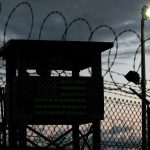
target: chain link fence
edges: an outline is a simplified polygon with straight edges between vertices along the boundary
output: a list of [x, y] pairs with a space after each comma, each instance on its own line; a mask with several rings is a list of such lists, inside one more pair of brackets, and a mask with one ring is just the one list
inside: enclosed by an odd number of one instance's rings
[[[121, 99], [117, 98], [105, 97], [105, 109], [104, 120], [101, 121], [101, 142], [100, 140], [102, 150], [112, 150], [110, 149], [116, 150], [114, 149], [121, 150], [137, 150], [142, 149], [142, 113], [141, 102], [137, 100], [129, 100]], [[33, 147], [45, 147], [51, 149], [63, 149], [67, 150], [72, 149], [73, 140], [72, 137], [72, 126], [70, 125], [28, 125], [26, 129], [27, 134], [26, 138], [27, 142], [27, 145]], [[84, 125], [80, 125], [79, 130], [80, 128], [80, 134], [79, 138], [80, 142], [80, 148], [86, 150], [91, 150], [92, 148], [92, 124], [82, 124]], [[6, 145], [10, 145], [8, 143], [8, 138], [7, 134], [8, 132], [6, 129], [6, 139], [4, 139], [5, 134], [3, 128], [2, 116], [2, 114], [0, 120], [1, 118], [0, 142], [2, 146], [6, 141]], [[1, 98], [1, 100], [1, 112], [3, 107], [2, 108], [3, 102]]]
[[126, 149], [130, 150], [131, 149], [133, 150], [142, 149], [142, 113], [141, 102], [136, 100], [137, 101], [131, 100], [126, 100], [124, 99], [105, 97], [105, 114], [104, 119], [101, 123], [101, 137], [102, 149], [106, 150], [109, 149], [119, 149], [121, 150]]

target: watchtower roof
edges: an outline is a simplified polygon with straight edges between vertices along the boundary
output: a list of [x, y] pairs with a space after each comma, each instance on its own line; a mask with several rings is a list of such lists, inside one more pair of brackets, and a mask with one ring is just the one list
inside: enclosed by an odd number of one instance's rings
[[[15, 58], [17, 59], [18, 54], [20, 58], [26, 65], [26, 67], [30, 68], [35, 68], [33, 67], [41, 62], [45, 65], [46, 64], [50, 64], [52, 69], [59, 68], [57, 69], [62, 69], [71, 70], [73, 65], [77, 66], [79, 69], [83, 69], [87, 68], [91, 66], [95, 56], [100, 54], [104, 51], [113, 47], [113, 43], [109, 42], [95, 42], [75, 41], [62, 41], [36, 40], [9, 40], [4, 46], [0, 48], [0, 57], [2, 57], [7, 60], [8, 59]], [[54, 60], [55, 58], [55, 63], [53, 62], [52, 64], [52, 60]]]

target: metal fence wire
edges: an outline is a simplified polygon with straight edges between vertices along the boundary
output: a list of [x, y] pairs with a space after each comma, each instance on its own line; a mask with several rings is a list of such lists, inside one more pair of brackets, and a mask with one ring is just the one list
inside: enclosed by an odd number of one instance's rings
[[105, 97], [105, 114], [104, 119], [101, 123], [101, 139], [102, 149], [121, 149], [119, 150], [126, 149], [142, 149], [142, 120], [142, 113], [141, 102], [139, 102], [132, 100], [126, 100], [117, 98]]
[[[129, 149], [127, 150], [137, 150], [142, 149], [142, 113], [141, 102], [139, 101], [121, 99], [117, 98], [105, 97], [104, 101], [105, 103], [105, 108], [104, 120], [101, 121], [101, 142], [100, 140], [102, 150], [108, 150], [112, 149], [123, 150]], [[72, 126], [70, 125], [28, 125], [26, 129], [26, 135], [27, 145], [31, 147], [43, 147], [51, 149], [62, 149], [68, 150], [72, 149], [73, 140], [72, 137]], [[83, 124], [79, 126], [80, 131], [80, 135], [79, 137], [80, 143], [80, 148], [84, 150], [91, 150], [92, 148], [92, 124]], [[3, 145], [5, 141], [7, 146], [8, 144], [9, 146], [8, 139], [8, 130], [6, 130], [6, 139], [4, 139], [4, 131], [2, 125], [3, 125], [2, 114], [0, 120], [1, 121], [0, 140], [0, 144]], [[1, 111], [3, 111], [3, 102], [1, 98]]]
[[[104, 119], [100, 123], [100, 133], [101, 137], [100, 144], [102, 150], [138, 150], [142, 149], [142, 105], [140, 100], [131, 98], [131, 99], [124, 94], [124, 97], [129, 99], [128, 100], [120, 98], [117, 94], [115, 98], [107, 97], [107, 93], [105, 93], [106, 97], [104, 99]], [[126, 33], [130, 33], [134, 34], [139, 43], [133, 52], [135, 52], [133, 62], [133, 70], [140, 70], [140, 64], [138, 67], [136, 64], [137, 59], [137, 55], [140, 49], [140, 41], [141, 39], [139, 35], [136, 31], [130, 29], [119, 32], [121, 33], [116, 33], [114, 29], [107, 25], [98, 25], [94, 29], [86, 19], [80, 17], [73, 20], [70, 23], [61, 12], [57, 11], [52, 11], [46, 15], [42, 22], [38, 37], [39, 37], [39, 40], [42, 39], [42, 33], [45, 24], [49, 17], [53, 15], [57, 15], [61, 17], [61, 18], [64, 23], [64, 29], [60, 38], [64, 41], [69, 38], [68, 32], [70, 35], [70, 29], [73, 24], [79, 21], [83, 22], [88, 27], [89, 33], [88, 38], [87, 36], [88, 41], [93, 41], [95, 33], [99, 30], [103, 28], [109, 30], [113, 38], [114, 47], [113, 51], [110, 49], [107, 56], [108, 56], [107, 60], [108, 68], [104, 76], [109, 72], [112, 82], [106, 83], [108, 84], [113, 83], [113, 87], [117, 87], [118, 90], [123, 88], [128, 84], [117, 84], [113, 78], [113, 74], [121, 76], [125, 76], [123, 74], [116, 72], [111, 69], [116, 62], [115, 62], [121, 48], [120, 47], [122, 42], [119, 42], [120, 37]], [[72, 125], [28, 125], [26, 128], [26, 142], [29, 147], [35, 147], [53, 149], [69, 150], [73, 148], [73, 140], [72, 136], [73, 132], [73, 128]], [[31, 15], [30, 14], [31, 22], [29, 28], [29, 33], [26, 39], [30, 39], [32, 36], [32, 31], [34, 27], [34, 13], [31, 5], [28, 2], [24, 1], [19, 3], [11, 10], [5, 23], [1, 23], [4, 25], [3, 42], [4, 46], [8, 39], [9, 38], [14, 39], [14, 35], [10, 35], [7, 37], [10, 18], [12, 20], [12, 16], [17, 9], [22, 6], [28, 7], [30, 11]], [[5, 113], [5, 104], [4, 106], [5, 98], [5, 93], [0, 91], [0, 146], [3, 145], [9, 146], [9, 134], [8, 126], [6, 122]], [[92, 150], [93, 130], [92, 123], [79, 125], [79, 132], [80, 150]], [[6, 73], [5, 62], [0, 57], [0, 76], [0, 87], [4, 87], [6, 84]], [[71, 72], [52, 70], [52, 76], [71, 76]], [[147, 118], [150, 118], [150, 110], [148, 106], [148, 111]], [[150, 123], [150, 119], [147, 119], [147, 127]], [[148, 137], [148, 141], [150, 141], [150, 134]], [[1, 2], [0, 3], [0, 14], [1, 12]], [[35, 72], [30, 73], [34, 76]], [[113, 62], [111, 59], [114, 55]], [[146, 41], [150, 41], [148, 37]], [[111, 91], [108, 87], [109, 91], [111, 95]], [[150, 129], [148, 127], [148, 135]], [[24, 27], [22, 31], [25, 31]], [[2, 45], [2, 41], [0, 44]]]

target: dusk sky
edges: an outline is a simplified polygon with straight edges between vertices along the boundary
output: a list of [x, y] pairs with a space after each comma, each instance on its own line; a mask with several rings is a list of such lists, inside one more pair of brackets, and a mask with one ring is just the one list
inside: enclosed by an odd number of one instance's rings
[[[75, 19], [80, 17], [86, 19], [91, 26], [93, 31], [98, 25], [107, 25], [114, 29], [117, 35], [125, 30], [132, 29], [140, 35], [140, 31], [141, 9], [144, 5], [150, 5], [150, 1], [146, 0], [87, 0], [25, 0], [31, 5], [33, 12], [33, 28], [30, 39], [38, 39], [41, 26], [44, 19], [50, 12], [54, 11], [58, 11], [62, 13], [65, 17], [68, 24]], [[132, 32], [127, 32], [118, 37], [119, 47], [118, 54], [114, 65], [111, 70], [122, 74], [126, 74], [129, 70], [133, 70], [133, 62], [135, 53], [137, 49], [140, 44], [140, 42], [136, 35]], [[10, 39], [27, 39], [29, 34], [32, 21], [32, 17], [30, 8], [27, 5], [23, 4], [14, 11], [10, 18], [9, 22], [7, 26], [6, 34], [5, 38], [7, 42]], [[48, 18], [43, 27], [41, 34], [41, 40], [60, 40], [64, 32], [65, 28], [64, 22], [61, 16], [56, 14]], [[1, 0], [0, 29], [0, 46], [4, 45], [3, 44], [4, 38], [4, 31], [7, 19], [11, 11], [15, 8], [18, 3], [24, 2], [19, 0]], [[82, 21], [78, 21], [69, 28], [66, 40], [87, 41], [90, 35], [89, 29], [86, 23]], [[96, 32], [93, 36], [93, 41], [100, 41], [113, 42], [114, 36], [111, 30], [105, 27], [103, 27]], [[146, 20], [145, 23], [145, 30], [146, 38], [150, 37], [150, 21]], [[104, 65], [102, 69], [107, 69], [108, 57], [108, 51], [102, 55]], [[150, 43], [149, 40], [146, 44], [146, 58], [149, 59], [149, 53], [150, 51], [149, 47]], [[111, 57], [110, 62], [112, 62], [114, 58], [115, 52], [115, 48], [113, 48], [111, 52]], [[138, 68], [140, 61], [140, 55], [138, 55], [136, 59], [136, 69]], [[149, 76], [150, 69], [148, 64], [146, 68], [147, 73], [147, 77], [149, 80]], [[116, 80], [117, 79], [121, 77], [116, 76]], [[122, 76], [120, 80], [124, 80]], [[147, 65], [149, 61], [146, 60]]]
[[[118, 147], [124, 145], [131, 148], [137, 145], [141, 147], [142, 118], [143, 116], [141, 112], [141, 104], [134, 102], [136, 101], [140, 101], [135, 94], [127, 93], [130, 91], [129, 87], [132, 86], [139, 94], [141, 91], [140, 86], [130, 83], [126, 87], [116, 90], [117, 86], [113, 83], [118, 83], [117, 85], [121, 86], [128, 83], [124, 76], [128, 72], [135, 69], [136, 72], [139, 67], [141, 58], [140, 51], [140, 41], [141, 19], [141, 10], [144, 5], [150, 6], [150, 0], [0, 0], [0, 47], [4, 46], [4, 43], [11, 39], [27, 39], [31, 33], [30, 39], [38, 40], [40, 35], [40, 40], [61, 40], [65, 30], [65, 23], [63, 17], [65, 17], [67, 26], [74, 20], [80, 18], [79, 20], [71, 25], [66, 35], [66, 40], [77, 41], [88, 41], [90, 34], [90, 26], [91, 28], [91, 33], [97, 26], [104, 25], [93, 34], [92, 41], [103, 42], [114, 42], [114, 46], [112, 49], [102, 53], [102, 74], [104, 77], [104, 96], [111, 97], [112, 99], [105, 98], [105, 111], [104, 122], [101, 122], [101, 146], [108, 144], [109, 149], [113, 149], [115, 144], [118, 143]], [[30, 130], [31, 126], [27, 128], [27, 138], [32, 141], [37, 140], [35, 144], [41, 146], [42, 140], [45, 140], [48, 145], [52, 144], [53, 148], [60, 143], [60, 148], [63, 147], [63, 142], [70, 142], [70, 134], [74, 129], [70, 131], [70, 125], [67, 126], [69, 130], [64, 130], [66, 127], [62, 125], [59, 127], [38, 125], [40, 126], [33, 125], [33, 129], [41, 134], [46, 135], [45, 138], [42, 137], [38, 140], [34, 133], [30, 134]], [[30, 113], [25, 114], [29, 110], [25, 110], [29, 104], [28, 103], [32, 98], [27, 99], [23, 97], [23, 100], [27, 100], [24, 108], [24, 103], [14, 99], [17, 97], [21, 98], [21, 94], [16, 90], [9, 90], [13, 84], [9, 84], [6, 90], [6, 94], [10, 92], [16, 92], [17, 94], [9, 93], [6, 100], [11, 102], [9, 106], [10, 111], [14, 109], [15, 113], [7, 117], [11, 120], [11, 116], [15, 116], [13, 121], [10, 125], [8, 124], [9, 127], [14, 126], [17, 132], [18, 130], [22, 138], [25, 131], [20, 132], [20, 127], [17, 131], [15, 125], [14, 121], [20, 118], [24, 120]], [[37, 90], [41, 95], [40, 99], [34, 95], [33, 100], [33, 113], [36, 117], [36, 110], [34, 111], [36, 104], [36, 100], [46, 100], [46, 105], [42, 106], [43, 103], [39, 104], [41, 111], [49, 112], [48, 107], [44, 108], [48, 103], [48, 106], [54, 103], [51, 108], [55, 105], [58, 109], [62, 107], [58, 105], [59, 99], [54, 97], [57, 93], [56, 86], [50, 90], [45, 90], [42, 94]], [[89, 147], [88, 143], [93, 136], [91, 135], [93, 128], [97, 123], [93, 126], [91, 123], [91, 128], [88, 127], [89, 132], [85, 132], [86, 128], [81, 126], [80, 144], [85, 142], [85, 146]], [[149, 80], [147, 83], [147, 88], [150, 88], [150, 40], [146, 41], [146, 79]], [[6, 63], [0, 59], [0, 87], [5, 81], [5, 65], [1, 65], [1, 63]], [[145, 20], [145, 39], [150, 38], [150, 20]], [[79, 97], [77, 102], [74, 107], [82, 107], [86, 101], [82, 101], [80, 106], [76, 105], [80, 105], [80, 101], [85, 98], [81, 95], [79, 90]], [[65, 105], [68, 99], [70, 104], [73, 94], [71, 97], [67, 96], [60, 99], [61, 105], [64, 100], [63, 108], [67, 108]], [[48, 17], [40, 33], [40, 30], [43, 22], [47, 15], [54, 11], [58, 12]], [[21, 106], [23, 110], [19, 108], [15, 110], [14, 103], [11, 110], [12, 99], [15, 101], [16, 106]], [[113, 31], [118, 37], [118, 48], [116, 52], [116, 41], [114, 41], [115, 37]], [[94, 91], [92, 88], [96, 86], [96, 92], [99, 90], [97, 84], [91, 84], [91, 80], [90, 82], [92, 91]], [[86, 77], [89, 73], [87, 69], [80, 73]], [[39, 87], [46, 88], [42, 78]], [[89, 101], [93, 94], [92, 92], [84, 97], [86, 98], [89, 94], [88, 103], [90, 109]], [[90, 110], [94, 111], [94, 107], [97, 103], [94, 101]], [[13, 83], [18, 83], [23, 80], [9, 80]], [[58, 135], [63, 132], [63, 137], [60, 141]], [[106, 72], [111, 65], [110, 74]], [[48, 98], [42, 98], [44, 92]], [[129, 101], [120, 101], [120, 99], [129, 99]], [[23, 83], [24, 84], [18, 84], [17, 89], [21, 85], [27, 85]], [[139, 68], [138, 72], [141, 77], [141, 71]], [[46, 139], [50, 137], [50, 144]], [[93, 100], [98, 98], [97, 93]], [[21, 139], [19, 144], [24, 143], [22, 139]], [[48, 94], [55, 95], [51, 98]], [[25, 88], [23, 94], [27, 93]], [[115, 88], [115, 90], [110, 90], [110, 88]], [[76, 101], [76, 96], [72, 99]], [[130, 99], [134, 99], [132, 104]], [[64, 134], [68, 138], [66, 141]], [[100, 97], [103, 101], [102, 94]], [[33, 83], [38, 80], [33, 80]], [[27, 90], [32, 89], [27, 87]], [[13, 133], [18, 133], [10, 130]], [[94, 83], [97, 80], [93, 80]], [[51, 86], [56, 83], [54, 82]], [[55, 115], [56, 113], [52, 110]], [[32, 26], [32, 31], [30, 30]], [[146, 93], [150, 95], [149, 92]], [[97, 141], [97, 139], [92, 141]], [[135, 58], [136, 51], [137, 53]]]
[[[46, 15], [52, 11], [60, 11], [65, 16], [68, 23], [74, 19], [80, 17], [84, 18], [89, 21], [89, 22], [93, 28], [97, 26], [102, 24], [106, 24], [112, 27], [117, 31], [121, 31], [126, 29], [128, 28], [133, 29], [139, 32], [140, 27], [141, 9], [144, 5], [146, 5], [150, 4], [149, 0], [128, 0], [124, 1], [116, 0], [91, 0], [75, 0], [77, 1], [71, 0], [62, 0], [64, 1], [56, 0], [42, 0], [44, 1], [36, 0], [27, 0], [25, 1], [30, 3], [33, 9], [34, 17], [34, 32], [38, 31], [42, 22]], [[27, 6], [23, 5], [22, 4], [15, 12], [10, 22], [9, 29], [10, 29], [12, 33], [24, 35], [27, 31], [23, 29], [26, 26], [30, 26], [31, 19], [30, 12], [29, 8]], [[11, 11], [18, 3], [22, 2], [24, 1], [16, 0], [1, 0], [2, 5], [1, 12], [1, 29], [3, 29], [3, 25], [6, 21], [8, 15]], [[61, 18], [57, 18], [60, 16], [55, 16], [54, 20], [61, 25]], [[50, 33], [46, 33], [49, 34], [53, 31], [49, 27]], [[49, 19], [48, 23], [50, 23], [51, 19]], [[37, 36], [33, 34], [34, 38]], [[79, 31], [79, 34], [83, 33]], [[21, 31], [22, 28], [22, 33]]]
[[[75, 0], [77, 1], [71, 0], [62, 0], [64, 1], [56, 0], [27, 0], [31, 5], [33, 10], [34, 16], [34, 25], [32, 34], [32, 38], [38, 38], [38, 34], [43, 20], [47, 14], [53, 11], [60, 11], [66, 18], [68, 24], [74, 19], [79, 17], [84, 18], [89, 22], [93, 29], [99, 25], [105, 24], [111, 26], [117, 33], [122, 31], [126, 29], [132, 29], [139, 33], [140, 32], [140, 28], [141, 8], [146, 5], [150, 4], [149, 0], [128, 0], [124, 1], [116, 0]], [[23, 37], [21, 38], [25, 38], [30, 28], [31, 20], [31, 16], [30, 9], [26, 5], [22, 5], [15, 11], [10, 20], [8, 27], [8, 32], [7, 36], [12, 35], [18, 35]], [[43, 38], [59, 38], [58, 29], [63, 32], [64, 27], [62, 18], [58, 15], [53, 15], [55, 16], [50, 17], [44, 27], [43, 32]], [[4, 29], [4, 24], [5, 24], [9, 14], [16, 5], [24, 1], [16, 0], [1, 0], [2, 5], [1, 8], [1, 27], [2, 33]], [[73, 34], [78, 34], [78, 40], [85, 40], [88, 36], [88, 28], [80, 23], [75, 25], [78, 26], [78, 32], [74, 32], [72, 28], [71, 39], [76, 36]], [[96, 35], [98, 41], [102, 37], [103, 36], [99, 33], [100, 34]], [[55, 30], [53, 29], [55, 26]]]

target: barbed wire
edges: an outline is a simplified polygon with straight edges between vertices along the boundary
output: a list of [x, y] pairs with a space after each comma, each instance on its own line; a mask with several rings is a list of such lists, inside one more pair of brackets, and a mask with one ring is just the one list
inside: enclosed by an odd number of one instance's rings
[[[41, 36], [44, 25], [48, 18], [53, 15], [57, 14], [61, 16], [64, 22], [65, 28], [66, 31], [67, 27], [67, 22], [65, 17], [61, 12], [57, 11], [53, 11], [49, 13], [48, 13], [46, 17], [44, 19], [41, 26], [39, 34], [39, 41], [41, 38]], [[62, 38], [63, 40], [63, 37]]]
[[[55, 15], [59, 15], [62, 19], [64, 23], [65, 29], [62, 35], [62, 40], [67, 40], [67, 36], [72, 25], [79, 21], [80, 21], [86, 24], [88, 28], [89, 32], [89, 36], [87, 40], [87, 41], [92, 42], [94, 34], [100, 29], [105, 28], [109, 30], [112, 33], [113, 37], [112, 44], [113, 42], [114, 46], [115, 52], [113, 53], [114, 57], [112, 61], [111, 57], [112, 53], [112, 49], [109, 49], [107, 63], [107, 69], [105, 69], [105, 72], [103, 76], [104, 77], [109, 73], [111, 80], [111, 87], [113, 84], [114, 88], [110, 87], [108, 88], [111, 90], [118, 90], [123, 92], [126, 87], [129, 88], [130, 88], [129, 82], [128, 82], [124, 84], [118, 84], [115, 80], [113, 76], [116, 75], [123, 76], [125, 75], [118, 72], [112, 71], [112, 68], [116, 62], [117, 57], [120, 46], [118, 41], [120, 37], [121, 36], [127, 32], [135, 34], [139, 42], [139, 44], [135, 52], [135, 54], [133, 60], [133, 70], [138, 72], [140, 68], [141, 62], [139, 65], [136, 71], [136, 61], [138, 52], [140, 48], [141, 47], [140, 42], [141, 39], [139, 34], [135, 31], [131, 29], [124, 30], [117, 34], [114, 29], [110, 26], [105, 24], [106, 25], [99, 25], [93, 29], [89, 22], [84, 18], [82, 18], [80, 17], [73, 20], [72, 20], [68, 25], [67, 20], [63, 14], [61, 12], [57, 11], [51, 11], [51, 12], [47, 14], [45, 18], [44, 18], [40, 27], [39, 36], [38, 34], [39, 41], [41, 38], [43, 29], [46, 22], [50, 16]], [[9, 15], [5, 24], [4, 33], [4, 40], [3, 42], [5, 46], [6, 34], [8, 25], [11, 18], [13, 14], [16, 10], [19, 7], [23, 5], [28, 6], [29, 10], [30, 9], [32, 21], [31, 22], [31, 26], [29, 32], [28, 38], [26, 39], [30, 39], [32, 33], [34, 21], [34, 15], [32, 7], [29, 2], [24, 1], [19, 3], [11, 10], [11, 11]], [[64, 70], [60, 72], [56, 70], [53, 74], [54, 75], [58, 74], [58, 76], [64, 75], [66, 76], [70, 76], [70, 73], [65, 72]], [[0, 66], [1, 69], [5, 67], [5, 64], [4, 64]], [[148, 38], [144, 41], [146, 42], [150, 40], [150, 38]], [[6, 74], [4, 73], [0, 73], [0, 75], [4, 76]], [[0, 14], [1, 12], [1, 1], [0, 3]], [[89, 68], [88, 69], [90, 75], [91, 73], [91, 72]], [[150, 89], [147, 89], [147, 93], [148, 91], [149, 93]]]
[[128, 98], [135, 99], [139, 100], [139, 97], [135, 96], [130, 96], [134, 94], [130, 93], [124, 93], [124, 94], [112, 91], [108, 89], [105, 89], [104, 92], [107, 93], [112, 94], [118, 96], [120, 96]]
[[[110, 60], [111, 48], [109, 51], [108, 60], [108, 69], [104, 75], [102, 76], [105, 76], [111, 69], [111, 68], [113, 65], [115, 61], [118, 48], [118, 42], [115, 30], [111, 27], [107, 25], [100, 25], [98, 26], [92, 31], [88, 41], [92, 41], [92, 38], [96, 31], [102, 28], [106, 28], [110, 30], [112, 33], [114, 37], [115, 40], [116, 38], [116, 44], [117, 42], [116, 47], [116, 51], [114, 59], [111, 64], [110, 66], [109, 63], [110, 65]], [[112, 42], [114, 43], [114, 39]]]
[[[104, 85], [107, 86], [105, 85], [114, 86], [114, 83], [110, 81], [106, 80], [104, 80]], [[136, 88], [136, 89], [140, 87], [133, 85], [126, 85], [124, 88], [124, 89], [135, 88]], [[117, 82], [115, 83], [121, 86], [125, 85], [122, 83]]]
[[[138, 86], [130, 85], [129, 82], [124, 84], [125, 83], [119, 83], [115, 81], [113, 76], [116, 75], [120, 76], [124, 76], [124, 74], [117, 72], [112, 70], [112, 68], [116, 62], [116, 61], [118, 54], [119, 48], [119, 44], [118, 40], [120, 36], [127, 32], [129, 32], [134, 33], [140, 40], [140, 36], [133, 30], [125, 30], [117, 34], [113, 28], [107, 25], [101, 25], [92, 30], [92, 26], [90, 24], [87, 20], [83, 18], [79, 18], [75, 19], [68, 24], [66, 19], [62, 13], [58, 11], [54, 11], [47, 14], [47, 15], [42, 22], [39, 34], [39, 40], [41, 39], [42, 33], [44, 26], [44, 25], [49, 17], [54, 14], [57, 14], [61, 16], [64, 22], [65, 28], [65, 30], [62, 36], [62, 40], [66, 41], [68, 32], [71, 26], [78, 21], [83, 21], [88, 27], [90, 34], [88, 41], [92, 41], [92, 38], [98, 29], [103, 28], [109, 29], [112, 33], [114, 37], [113, 41], [112, 42], [114, 45], [115, 52], [114, 57], [112, 61], [111, 60], [112, 49], [109, 49], [108, 57], [107, 62], [107, 69], [102, 69], [107, 72], [105, 72], [104, 77], [109, 73], [111, 78], [111, 81], [104, 80], [104, 91], [107, 96], [112, 95], [110, 96], [115, 95], [115, 97], [119, 96], [120, 97], [124, 97], [124, 99], [112, 99], [108, 98], [105, 96], [104, 100], [105, 104], [105, 118], [104, 118], [106, 122], [102, 121], [101, 124], [102, 134], [107, 133], [107, 136], [105, 135], [102, 136], [107, 139], [107, 143], [111, 141], [114, 146], [113, 140], [108, 140], [110, 139], [114, 139], [115, 136], [117, 140], [120, 145], [119, 137], [117, 137], [117, 134], [110, 133], [113, 132], [122, 133], [131, 140], [131, 143], [135, 142], [136, 143], [134, 140], [130, 139], [132, 133], [134, 138], [134, 132], [136, 135], [139, 131], [139, 127], [141, 127], [141, 109], [137, 109], [137, 107], [141, 108], [141, 100], [136, 95], [132, 93], [129, 89], [131, 87], [135, 89], [139, 92], [141, 91]], [[11, 17], [15, 10], [22, 5], [26, 5], [30, 8], [32, 20], [29, 35], [28, 34], [28, 39], [30, 39], [32, 32], [34, 20], [34, 16], [32, 8], [30, 4], [26, 2], [21, 2], [13, 8], [7, 19], [5, 26], [4, 33], [4, 47], [5, 45], [5, 41], [7, 29], [8, 24]], [[41, 133], [43, 132], [45, 136], [45, 138], [50, 139], [53, 143], [53, 137], [50, 136], [53, 135], [57, 136], [56, 131], [59, 135], [60, 133], [60, 128], [63, 128], [63, 126], [59, 127], [55, 127], [53, 126], [49, 128], [48, 126], [44, 130], [44, 126], [43, 125], [42, 130], [38, 130], [42, 127], [35, 125], [36, 128], [37, 126], [37, 131]], [[63, 70], [54, 70], [51, 74], [55, 76], [71, 76], [71, 73], [67, 72]], [[38, 133], [37, 135], [34, 134], [36, 130], [35, 130], [29, 135], [29, 139], [31, 137], [33, 142], [34, 139], [37, 144], [37, 146], [43, 142], [40, 138], [37, 140]], [[5, 86], [6, 82], [6, 77], [3, 77], [7, 74], [4, 72], [0, 72], [0, 86]], [[140, 44], [136, 51], [134, 57], [133, 66], [133, 70], [136, 71], [135, 67], [137, 56], [138, 51], [140, 48]], [[127, 136], [127, 132], [125, 131], [131, 132], [127, 128], [129, 124], [133, 131]], [[1, 64], [3, 65], [0, 65], [0, 69], [5, 69], [5, 64]], [[136, 119], [131, 122], [131, 119], [135, 117], [136, 115]], [[36, 71], [30, 74], [35, 75], [36, 75]], [[123, 117], [118, 116], [118, 111]], [[150, 89], [147, 89], [146, 93], [149, 93]], [[140, 67], [140, 65], [139, 64], [137, 71], [139, 71]], [[125, 137], [125, 143], [130, 144], [130, 143], [126, 142], [127, 137], [126, 139]], [[130, 100], [124, 100], [125, 98], [129, 98]], [[30, 129], [34, 129], [34, 124]], [[116, 123], [117, 123], [119, 128], [114, 128], [117, 127]], [[149, 40], [150, 40], [150, 38], [148, 38], [145, 42]], [[90, 70], [89, 68], [89, 73], [91, 74]], [[131, 103], [131, 99], [134, 101]], [[122, 140], [124, 138], [120, 138], [122, 142]], [[60, 143], [61, 145], [61, 141], [57, 141]], [[0, 3], [0, 8], [1, 6], [1, 1]], [[1, 12], [1, 7], [0, 9], [0, 14]], [[130, 113], [133, 111], [133, 114]], [[136, 127], [138, 127], [137, 131]], [[81, 136], [83, 136], [82, 134], [81, 132]], [[139, 135], [136, 137], [140, 137]], [[104, 145], [102, 142], [102, 146]], [[51, 148], [49, 146], [49, 145], [47, 147]], [[130, 104], [130, 107], [126, 107], [129, 106]], [[3, 63], [2, 60], [1, 63]], [[150, 80], [147, 81], [150, 82]], [[138, 139], [137, 142], [139, 142]], [[135, 128], [132, 127], [134, 126]], [[122, 131], [121, 129], [122, 126]], [[34, 146], [34, 141], [33, 144]], [[82, 149], [84, 148], [83, 146]]]
[[[140, 36], [139, 35], [136, 31], [129, 29], [127, 30], [125, 30], [119, 33], [114, 41], [117, 41], [120, 36], [124, 34], [125, 33], [130, 32], [135, 34], [140, 41]], [[120, 87], [117, 85], [112, 75], [111, 71], [109, 71], [110, 76], [112, 81], [113, 81], [115, 86], [119, 88], [117, 89], [120, 90], [129, 83], [129, 82], [124, 85], [125, 86]], [[119, 45], [118, 45], [115, 56], [117, 57], [118, 53]], [[117, 42], [117, 43], [118, 43], [119, 42]], [[115, 60], [116, 60], [116, 59], [115, 58]], [[115, 64], [115, 61], [114, 62]]]
[[73, 24], [79, 21], [80, 21], [84, 22], [87, 26], [89, 30], [90, 34], [89, 34], [90, 36], [92, 32], [92, 28], [88, 21], [84, 18], [78, 17], [80, 18], [77, 18], [70, 22], [64, 32], [62, 36], [62, 40], [66, 41], [64, 40], [66, 40], [68, 31]]
[[5, 46], [5, 42], [6, 38], [5, 40], [6, 36], [6, 33], [9, 21], [13, 14], [16, 10], [18, 8], [22, 5], [24, 5], [28, 6], [29, 10], [30, 8], [31, 16], [31, 20], [32, 18], [31, 23], [31, 25], [28, 37], [27, 39], [30, 39], [33, 27], [34, 20], [34, 16], [32, 6], [31, 7], [30, 3], [23, 1], [25, 2], [22, 2], [16, 5], [12, 10], [9, 15], [5, 24], [4, 33], [4, 39], [3, 43]]

